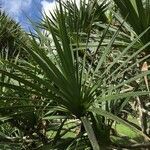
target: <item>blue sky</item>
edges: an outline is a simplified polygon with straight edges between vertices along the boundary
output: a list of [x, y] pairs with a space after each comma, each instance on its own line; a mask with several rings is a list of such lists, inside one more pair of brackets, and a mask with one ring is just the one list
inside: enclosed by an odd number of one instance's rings
[[38, 21], [41, 16], [43, 15], [41, 15], [43, 11], [49, 11], [47, 10], [52, 9], [53, 4], [54, 6], [54, 1], [52, 0], [0, 0], [1, 8], [12, 18], [21, 24], [23, 28], [27, 31], [30, 29], [32, 29], [27, 17], [34, 21]]
[[[2, 9], [3, 10], [12, 18], [21, 24], [22, 27], [27, 31], [33, 30], [30, 22], [28, 18], [32, 19], [31, 20], [36, 22], [39, 21], [42, 16], [43, 11], [47, 15], [49, 15], [50, 10], [51, 12], [55, 9], [56, 1], [54, 0], [0, 0], [0, 4]], [[80, 0], [75, 0], [78, 7], [80, 4]], [[68, 1], [66, 0], [61, 0], [64, 1]]]

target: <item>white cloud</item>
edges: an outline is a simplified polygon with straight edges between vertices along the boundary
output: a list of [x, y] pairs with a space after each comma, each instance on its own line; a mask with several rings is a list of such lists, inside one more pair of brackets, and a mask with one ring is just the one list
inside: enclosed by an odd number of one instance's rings
[[29, 9], [30, 5], [32, 1], [33, 0], [2, 0], [1, 5], [2, 9], [7, 12], [9, 16], [13, 17], [16, 21], [20, 21], [18, 20], [20, 15], [21, 15], [21, 12], [27, 9]]
[[52, 12], [54, 11], [56, 6], [56, 2], [55, 1], [51, 2], [49, 2], [45, 0], [44, 0], [42, 1], [41, 2], [42, 8], [42, 12], [46, 14], [47, 15], [51, 14], [49, 13]]
[[[53, 0], [53, 2], [48, 2], [47, 0], [43, 0], [41, 1], [42, 9], [43, 13], [44, 13], [49, 16], [50, 12], [54, 12], [52, 11], [55, 10], [56, 6], [56, 2], [57, 1]], [[78, 9], [80, 5], [80, 1], [82, 0], [76, 0], [74, 1], [76, 2]], [[61, 0], [65, 2], [69, 0]], [[89, 0], [85, 0], [85, 3], [89, 2], [87, 1]]]

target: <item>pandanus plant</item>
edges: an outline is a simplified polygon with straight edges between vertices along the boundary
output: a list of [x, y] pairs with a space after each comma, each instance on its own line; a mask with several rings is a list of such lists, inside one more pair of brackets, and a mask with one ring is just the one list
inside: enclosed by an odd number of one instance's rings
[[[109, 26], [104, 31], [102, 36], [99, 40], [99, 43], [96, 42], [92, 48], [94, 54], [93, 59], [90, 64], [86, 60], [86, 51], [83, 58], [80, 58], [78, 52], [85, 44], [85, 49], [91, 48], [90, 42], [93, 42], [88, 34], [86, 43], [79, 43], [77, 40], [76, 43], [72, 43], [68, 28], [69, 27], [65, 24], [64, 9], [60, 0], [59, 2], [58, 28], [59, 37], [55, 34], [55, 30], [50, 22], [48, 22], [47, 26], [53, 39], [53, 45], [51, 48], [49, 37], [44, 36], [37, 28], [37, 30], [40, 41], [39, 42], [33, 34], [30, 40], [31, 45], [29, 46], [22, 43], [23, 49], [32, 57], [32, 61], [25, 64], [23, 62], [19, 62], [16, 64], [1, 60], [10, 69], [1, 69], [0, 71], [1, 75], [6, 77], [9, 80], [1, 80], [0, 85], [2, 88], [11, 89], [14, 94], [14, 97], [9, 98], [9, 94], [6, 95], [5, 92], [1, 91], [1, 100], [14, 99], [18, 101], [32, 102], [32, 105], [19, 106], [15, 106], [15, 108], [19, 107], [28, 108], [32, 108], [32, 112], [40, 111], [41, 109], [48, 114], [49, 111], [58, 111], [66, 114], [66, 118], [73, 117], [81, 121], [83, 130], [87, 132], [88, 137], [94, 150], [97, 150], [106, 146], [109, 143], [103, 143], [102, 139], [105, 138], [99, 131], [97, 134], [95, 128], [99, 127], [98, 117], [102, 116], [106, 119], [114, 120], [127, 126], [143, 136], [148, 140], [150, 139], [137, 128], [128, 122], [120, 118], [116, 115], [106, 111], [103, 105], [105, 102], [116, 101], [121, 99], [126, 100], [132, 97], [150, 94], [146, 91], [142, 91], [122, 90], [124, 89], [133, 82], [137, 81], [144, 76], [150, 74], [150, 70], [133, 76], [129, 79], [125, 81], [124, 74], [134, 67], [139, 63], [150, 56], [146, 56], [131, 65], [130, 67], [126, 68], [126, 64], [139, 54], [143, 49], [147, 47], [150, 43], [146, 44], [135, 53], [129, 56], [127, 54], [128, 50], [149, 30], [147, 29], [142, 33], [120, 53], [114, 58], [110, 60], [112, 50], [111, 48], [119, 31], [119, 29], [112, 37], [109, 44], [103, 48], [102, 43], [108, 31]], [[23, 115], [23, 111], [11, 114], [7, 111], [7, 114], [1, 113], [1, 119], [5, 117], [4, 123], [5, 122], [10, 120], [19, 113]], [[97, 59], [96, 55], [99, 51], [102, 51]], [[1, 112], [7, 107], [5, 106], [1, 108]], [[60, 132], [60, 130], [54, 139], [56, 144], [56, 138]], [[93, 68], [92, 63], [95, 63], [96, 67]], [[62, 122], [60, 129], [61, 129], [65, 122]], [[6, 110], [12, 109], [11, 106]], [[110, 142], [110, 138], [106, 140]], [[44, 19], [48, 19], [48, 15], [47, 17]], [[39, 44], [41, 40], [42, 44]], [[24, 97], [20, 96], [24, 95]]]
[[27, 55], [23, 53], [21, 47], [19, 47], [18, 40], [23, 41], [27, 44], [27, 35], [22, 29], [20, 25], [10, 18], [8, 17], [6, 13], [1, 10], [0, 11], [0, 42], [0, 57], [8, 59], [15, 58], [20, 52], [20, 56], [23, 57], [24, 57]]
[[[135, 36], [139, 35], [146, 29], [150, 26], [150, 1], [148, 0], [122, 0], [120, 1], [114, 0], [115, 3], [119, 9], [119, 13], [120, 12], [122, 17], [125, 18], [126, 18], [126, 23], [125, 28], [128, 33], [131, 32], [133, 33], [131, 34]], [[145, 114], [146, 111], [141, 111], [142, 109], [145, 110], [145, 109], [148, 110], [149, 105], [149, 98], [147, 97], [144, 98], [144, 101], [142, 97], [139, 97], [139, 100], [135, 100], [138, 102], [139, 118], [142, 130], [145, 134], [149, 135], [149, 116], [146, 112]], [[148, 30], [146, 34], [140, 38], [139, 43], [143, 45], [149, 42], [150, 32], [150, 30]], [[149, 63], [149, 59], [147, 59], [139, 64], [140, 68], [142, 71], [147, 69], [148, 70]], [[150, 46], [146, 47], [142, 54], [143, 56], [145, 55], [149, 55], [150, 51]], [[149, 78], [145, 77], [145, 85], [147, 86], [147, 90], [149, 90], [149, 84], [148, 82]], [[133, 51], [136, 51], [136, 49], [133, 49]], [[120, 18], [118, 14], [118, 18]]]
[[[122, 0], [120, 1], [114, 0], [115, 3], [119, 9], [123, 18], [126, 18], [126, 22], [131, 26], [134, 32], [138, 35], [139, 35], [146, 29], [150, 26], [150, 1], [148, 0]], [[150, 33], [150, 29], [142, 38], [141, 36], [141, 41], [143, 44], [147, 44], [145, 43], [149, 42]], [[145, 49], [146, 54], [149, 54], [149, 47], [146, 48], [148, 49]]]

